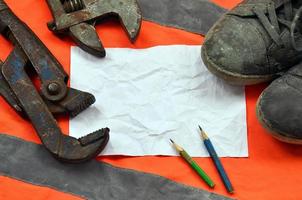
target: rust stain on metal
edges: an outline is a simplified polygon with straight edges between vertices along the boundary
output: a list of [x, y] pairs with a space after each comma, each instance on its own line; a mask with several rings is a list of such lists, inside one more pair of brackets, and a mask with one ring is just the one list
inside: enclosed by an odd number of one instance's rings
[[[70, 35], [77, 44], [84, 50], [98, 57], [103, 57], [106, 55], [105, 50], [95, 30], [94, 25], [98, 22], [108, 17], [113, 16], [119, 19], [131, 42], [135, 41], [139, 33], [142, 21], [142, 17], [140, 9], [136, 0], [47, 0], [50, 9], [55, 21], [47, 23], [50, 30], [57, 34], [65, 34]], [[86, 30], [82, 34], [77, 27], [83, 23]]]
[[[86, 92], [67, 87], [68, 76], [59, 63], [51, 53], [30, 29], [14, 15], [12, 11], [8, 8], [3, 0], [0, 0], [0, 33], [2, 34], [14, 44], [14, 49], [3, 63], [0, 60], [0, 95], [21, 115], [27, 119], [30, 120], [47, 150], [59, 160], [73, 163], [86, 161], [98, 155], [105, 147], [109, 139], [109, 128], [104, 128], [79, 139], [74, 138], [63, 134], [60, 129], [53, 115], [54, 114], [68, 114], [73, 117], [81, 112], [95, 102], [94, 96]], [[40, 90], [36, 89], [25, 69], [25, 67], [35, 71], [41, 82]]]

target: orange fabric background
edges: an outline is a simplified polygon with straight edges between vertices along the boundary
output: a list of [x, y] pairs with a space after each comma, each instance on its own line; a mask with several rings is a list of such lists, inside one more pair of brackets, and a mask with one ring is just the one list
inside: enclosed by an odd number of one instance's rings
[[[246, 88], [249, 149], [249, 158], [223, 158], [222, 161], [233, 183], [235, 190], [235, 194], [230, 196], [237, 199], [246, 200], [271, 200], [287, 200], [302, 199], [302, 161], [301, 157], [302, 147], [282, 143], [270, 137], [257, 121], [255, 114], [255, 103], [265, 84]], [[198, 45], [202, 43], [204, 37], [171, 28], [164, 27], [148, 22], [143, 22], [140, 35], [135, 44], [131, 44], [126, 35], [116, 21], [110, 21], [98, 26], [98, 31], [103, 42], [106, 47], [123, 47], [144, 48], [158, 45], [187, 44]], [[70, 39], [62, 40], [53, 35], [46, 27], [46, 22], [53, 20], [45, 0], [25, 0], [21, 1], [11, 0], [5, 0], [18, 17], [27, 23], [63, 65], [66, 71], [69, 71], [70, 59], [70, 46], [74, 44]], [[157, 174], [181, 183], [209, 190], [200, 178], [178, 157], [103, 157], [97, 159], [119, 166]], [[0, 176], [0, 199], [20, 199], [24, 200], [31, 199], [71, 199], [75, 200], [81, 198], [50, 189], [37, 186]], [[38, 137], [30, 124], [22, 119], [0, 98], [0, 132], [20, 137], [26, 140], [40, 143]], [[210, 159], [206, 158], [196, 158], [197, 162], [207, 171], [217, 184], [215, 189], [211, 191], [221, 194], [228, 195]], [[0, 59], [5, 59], [12, 47], [7, 41], [0, 37]], [[224, 7], [231, 8], [241, 0], [215, 0], [216, 3]], [[68, 119], [60, 119], [60, 125], [66, 134], [68, 130]]]

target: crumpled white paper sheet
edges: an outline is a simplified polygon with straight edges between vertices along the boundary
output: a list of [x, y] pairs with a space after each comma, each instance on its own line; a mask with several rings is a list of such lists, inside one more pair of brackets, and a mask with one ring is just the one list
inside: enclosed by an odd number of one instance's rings
[[161, 46], [145, 49], [111, 48], [107, 48], [107, 57], [103, 59], [97, 58], [88, 54], [77, 47], [73, 47], [71, 51], [71, 87], [90, 92], [95, 95], [97, 100], [95, 104], [70, 121], [70, 132], [72, 136], [79, 137], [104, 127], [110, 127], [110, 140], [102, 155], [129, 155], [133, 156], [154, 155], [178, 155], [170, 143], [170, 137], [177, 143], [185, 148], [190, 155], [197, 157], [209, 156], [199, 136], [198, 125], [201, 125], [208, 134], [219, 155], [225, 157], [248, 157], [246, 114], [246, 107], [244, 87], [230, 86], [210, 73], [202, 62], [200, 54], [200, 46], [172, 45], [174, 46]]

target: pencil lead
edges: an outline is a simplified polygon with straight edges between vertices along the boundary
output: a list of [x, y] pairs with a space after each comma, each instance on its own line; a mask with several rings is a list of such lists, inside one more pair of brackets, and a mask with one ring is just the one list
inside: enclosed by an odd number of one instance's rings
[[170, 139], [171, 142], [178, 152], [184, 151], [184, 149], [173, 141], [174, 140]]
[[204, 140], [208, 139], [208, 137], [201, 127], [202, 126], [199, 126], [200, 132], [201, 130], [201, 135], [203, 139]]
[[201, 132], [203, 132], [203, 130], [200, 125], [198, 125]]

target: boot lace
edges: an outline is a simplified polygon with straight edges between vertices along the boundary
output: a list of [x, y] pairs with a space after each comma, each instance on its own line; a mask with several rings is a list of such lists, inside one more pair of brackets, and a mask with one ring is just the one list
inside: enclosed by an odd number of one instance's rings
[[280, 5], [284, 7], [283, 14], [278, 16], [277, 13], [279, 8], [276, 8], [275, 4], [272, 2], [267, 5], [267, 13], [262, 9], [257, 6], [253, 8], [253, 11], [259, 19], [261, 23], [268, 33], [274, 42], [279, 46], [284, 46], [286, 42], [282, 40], [284, 40], [281, 35], [280, 24], [287, 28], [290, 32], [290, 42], [293, 48], [297, 51], [302, 51], [302, 16], [301, 18], [302, 12], [302, 6], [297, 9], [293, 8], [292, 0], [282, 0], [282, 5]]

